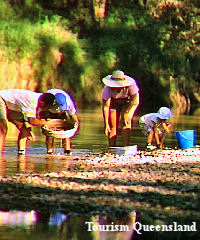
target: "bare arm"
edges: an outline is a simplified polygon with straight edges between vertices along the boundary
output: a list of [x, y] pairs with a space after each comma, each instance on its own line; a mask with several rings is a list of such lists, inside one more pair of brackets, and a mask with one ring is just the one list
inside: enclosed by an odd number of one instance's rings
[[71, 114], [73, 115], [69, 115], [73, 122], [74, 124], [75, 122], [78, 126], [79, 123], [79, 120], [76, 114]]
[[162, 122], [162, 126], [166, 133], [170, 133], [171, 132], [171, 128], [172, 128], [174, 124], [172, 123], [168, 124], [164, 122]]
[[126, 111], [128, 113], [132, 112], [130, 113], [134, 114], [135, 111], [139, 104], [139, 93], [136, 94], [131, 96], [130, 100], [131, 100], [129, 105]]
[[69, 115], [71, 119], [74, 124], [74, 128], [78, 129], [79, 125], [79, 120], [76, 114], [71, 114], [73, 115]]
[[29, 117], [28, 119], [28, 123], [29, 123], [34, 126], [42, 126], [46, 125], [47, 121], [42, 119], [34, 118]]
[[103, 100], [103, 113], [105, 128], [105, 133], [107, 136], [110, 131], [109, 120], [110, 102], [110, 99], [106, 100]]
[[130, 127], [131, 122], [131, 118], [132, 119], [136, 109], [138, 107], [139, 103], [139, 93], [136, 94], [131, 96], [130, 103], [124, 114], [124, 120], [127, 127]]
[[156, 143], [159, 147], [160, 145], [160, 139], [159, 128], [155, 127], [154, 126], [155, 137]]

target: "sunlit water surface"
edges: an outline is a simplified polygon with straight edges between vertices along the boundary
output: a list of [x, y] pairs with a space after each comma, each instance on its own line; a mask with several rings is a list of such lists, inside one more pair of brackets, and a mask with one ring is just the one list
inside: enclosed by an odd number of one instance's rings
[[[34, 131], [37, 137], [37, 142], [30, 142], [27, 149], [27, 154], [24, 156], [17, 156], [17, 141], [16, 139], [17, 133], [13, 127], [9, 133], [8, 137], [6, 141], [5, 152], [1, 157], [0, 170], [0, 174], [14, 174], [18, 172], [37, 172], [58, 171], [63, 169], [70, 164], [73, 164], [72, 157], [67, 157], [63, 155], [63, 150], [61, 146], [61, 142], [58, 138], [55, 142], [55, 156], [51, 157], [46, 155], [45, 137], [39, 128], [34, 128]], [[104, 125], [102, 115], [101, 108], [95, 108], [97, 109], [83, 110], [79, 111], [80, 125], [80, 129], [76, 136], [72, 140], [72, 156], [89, 156], [92, 154], [96, 154], [107, 151], [108, 147], [107, 138], [104, 133]], [[188, 130], [191, 129], [196, 130], [197, 134], [197, 139], [196, 144], [199, 143], [200, 116], [182, 116], [174, 119], [175, 125], [174, 131]], [[134, 123], [134, 129], [132, 130], [131, 145], [137, 145], [140, 150], [144, 149], [146, 142], [146, 137], [142, 132], [138, 125], [138, 117], [136, 117]], [[177, 142], [174, 133], [167, 135], [165, 142], [167, 147], [177, 147]], [[117, 146], [122, 146], [122, 138], [120, 134], [117, 142]]]

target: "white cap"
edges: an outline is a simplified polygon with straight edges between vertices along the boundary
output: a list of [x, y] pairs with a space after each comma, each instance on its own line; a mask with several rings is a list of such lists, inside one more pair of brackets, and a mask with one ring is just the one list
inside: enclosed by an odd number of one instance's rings
[[169, 108], [165, 107], [161, 107], [158, 111], [157, 113], [159, 118], [164, 119], [170, 119], [172, 114], [171, 110]]

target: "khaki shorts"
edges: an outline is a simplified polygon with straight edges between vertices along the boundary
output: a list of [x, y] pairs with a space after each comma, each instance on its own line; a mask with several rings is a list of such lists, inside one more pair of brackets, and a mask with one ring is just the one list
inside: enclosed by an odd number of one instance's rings
[[8, 109], [4, 100], [0, 97], [0, 119], [2, 119], [10, 121], [14, 120], [23, 121], [24, 119], [23, 114], [20, 112], [15, 111], [11, 110]]

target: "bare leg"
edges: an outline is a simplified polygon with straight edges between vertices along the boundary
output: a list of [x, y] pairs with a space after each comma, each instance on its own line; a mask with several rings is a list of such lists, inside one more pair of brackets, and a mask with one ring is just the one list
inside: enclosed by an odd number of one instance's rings
[[116, 145], [117, 136], [118, 132], [119, 118], [119, 112], [115, 110], [112, 109], [110, 112], [110, 121], [111, 131], [108, 136], [109, 147], [117, 146]]
[[47, 135], [46, 139], [46, 143], [47, 153], [53, 153], [54, 149], [54, 138], [52, 137], [48, 137]]
[[30, 140], [35, 141], [35, 137], [33, 131], [32, 133], [31, 128], [32, 127], [28, 128], [22, 123], [17, 121], [13, 121], [13, 122], [15, 125], [19, 130], [20, 131], [18, 137], [18, 154], [25, 154], [25, 152], [27, 145], [28, 140]]
[[128, 122], [125, 123], [124, 116], [125, 112], [123, 110], [122, 114], [123, 126], [122, 136], [123, 140], [123, 145], [125, 146], [129, 146], [130, 144], [131, 132], [132, 124], [132, 120], [131, 118], [130, 122], [126, 123]]
[[65, 154], [66, 153], [70, 153], [71, 147], [71, 142], [70, 138], [66, 138], [68, 139], [62, 139], [62, 142]]
[[155, 138], [157, 147], [161, 148], [160, 147], [160, 139], [159, 130], [157, 129], [155, 129]]
[[16, 126], [19, 131], [18, 140], [17, 142], [18, 146], [18, 153], [20, 153], [25, 154], [25, 150], [27, 145], [27, 134], [28, 134], [25, 127], [22, 122], [16, 120], [12, 120], [12, 123]]
[[5, 140], [7, 133], [8, 128], [7, 125], [7, 120], [3, 119], [0, 119], [0, 155], [2, 154], [5, 141]]
[[166, 132], [164, 133], [160, 136], [160, 148], [162, 149], [164, 147], [164, 143], [167, 133]]
[[131, 129], [123, 129], [122, 133], [123, 141], [123, 145], [125, 146], [129, 146], [130, 144]]
[[152, 144], [154, 137], [154, 131], [153, 130], [149, 132], [147, 139], [147, 143], [148, 143]]
[[116, 144], [117, 137], [113, 137], [111, 138], [109, 137], [108, 139], [109, 147], [113, 147], [117, 145]]
[[18, 151], [25, 151], [27, 144], [27, 135], [24, 134], [23, 131], [20, 131], [18, 137]]

